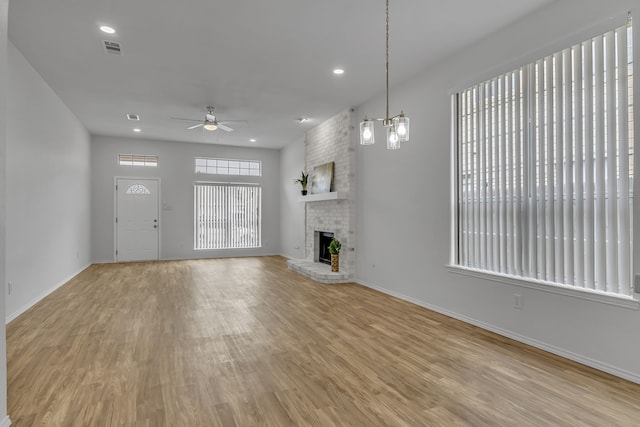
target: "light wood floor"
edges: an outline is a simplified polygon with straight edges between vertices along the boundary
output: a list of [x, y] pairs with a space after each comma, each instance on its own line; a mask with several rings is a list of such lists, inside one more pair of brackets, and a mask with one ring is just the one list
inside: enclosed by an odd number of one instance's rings
[[640, 426], [640, 387], [354, 284], [326, 285], [315, 283], [287, 270], [284, 258], [276, 257], [210, 260], [94, 265], [14, 321], [7, 328], [8, 372], [8, 408], [15, 426], [286, 426], [290, 425], [417, 426], [541, 426], [545, 425]]

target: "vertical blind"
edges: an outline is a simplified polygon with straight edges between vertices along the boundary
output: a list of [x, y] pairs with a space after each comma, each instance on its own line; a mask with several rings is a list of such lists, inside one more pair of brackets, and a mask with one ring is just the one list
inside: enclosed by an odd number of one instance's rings
[[194, 188], [194, 197], [195, 227], [194, 245], [195, 249], [216, 249], [253, 248], [261, 246], [261, 187], [250, 185], [240, 185], [205, 183], [195, 183]]
[[519, 69], [474, 86], [457, 94], [457, 141], [458, 200], [457, 263], [466, 267], [630, 296], [632, 271], [633, 166], [632, 91], [633, 73], [631, 25], [629, 24], [539, 60]]

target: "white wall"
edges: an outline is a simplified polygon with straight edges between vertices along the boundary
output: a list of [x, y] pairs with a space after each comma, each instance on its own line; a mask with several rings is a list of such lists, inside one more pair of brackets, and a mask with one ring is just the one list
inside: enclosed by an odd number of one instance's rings
[[40, 299], [87, 267], [90, 262], [90, 137], [84, 127], [13, 45], [9, 43], [8, 57], [9, 71], [6, 166], [7, 237], [6, 279], [13, 284], [11, 294], [7, 296], [7, 319], [13, 319]]
[[[613, 15], [625, 15], [628, 9], [640, 5], [639, 1], [611, 0], [606, 2], [593, 0], [566, 0], [539, 11], [403, 84], [391, 90], [391, 112], [398, 112], [402, 108], [411, 119], [411, 140], [397, 152], [387, 151], [383, 142], [371, 147], [358, 147], [357, 277], [360, 282], [456, 317], [635, 381], [640, 383], [640, 342], [637, 338], [637, 329], [640, 324], [640, 311], [512, 285], [490, 280], [477, 279], [448, 272], [450, 240], [450, 138], [451, 90], [511, 69], [546, 50], [565, 47], [569, 39], [585, 36], [585, 30]], [[377, 98], [358, 107], [359, 114], [378, 115], [384, 111], [384, 99]], [[523, 309], [512, 308], [515, 293], [523, 295]], [[636, 209], [635, 222], [640, 224], [640, 211]]]
[[[0, 277], [1, 289], [6, 289], [5, 281], [6, 265], [6, 190], [6, 134], [7, 82], [7, 28], [8, 0], [0, 0]], [[7, 427], [12, 423], [7, 415], [7, 385], [6, 342], [6, 328], [3, 322], [0, 323], [0, 426]], [[5, 318], [6, 312], [6, 305], [5, 292], [0, 292], [0, 319]]]
[[304, 217], [305, 205], [297, 200], [301, 194], [301, 186], [294, 183], [294, 179], [299, 178], [301, 172], [305, 167], [305, 147], [304, 140], [299, 140], [292, 143], [280, 150], [280, 216], [281, 244], [280, 253], [284, 256], [295, 259], [304, 259], [305, 238], [304, 231]]
[[[114, 177], [160, 177], [162, 206], [160, 223], [161, 243], [160, 259], [187, 259], [280, 254], [280, 156], [277, 150], [238, 147], [206, 144], [145, 140], [136, 138], [121, 138], [95, 135], [92, 139], [92, 252], [94, 262], [114, 262]], [[193, 181], [240, 182], [259, 182], [262, 186], [262, 247], [255, 249], [218, 250], [193, 250]], [[196, 156], [257, 160], [262, 161], [262, 177], [210, 176], [194, 174], [194, 160]], [[118, 166], [117, 155], [121, 153], [159, 155], [158, 168]]]

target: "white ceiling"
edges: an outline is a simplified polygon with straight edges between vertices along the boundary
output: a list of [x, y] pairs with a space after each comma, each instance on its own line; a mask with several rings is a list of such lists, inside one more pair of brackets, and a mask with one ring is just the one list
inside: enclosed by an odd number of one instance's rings
[[[276, 148], [282, 147], [301, 137], [304, 131], [348, 107], [357, 105], [384, 91], [384, 0], [228, 0], [11, 0], [9, 8], [9, 38], [92, 134]], [[391, 0], [390, 72], [391, 84], [401, 81], [553, 0]], [[214, 105], [219, 119], [246, 119], [247, 123], [233, 125], [235, 132], [185, 130], [190, 123], [174, 120], [170, 117], [203, 118], [206, 105]], [[122, 57], [104, 53], [102, 40], [119, 40], [123, 50]], [[97, 29], [102, 24], [112, 25], [117, 31], [116, 36], [107, 36]], [[125, 113], [141, 114], [141, 122], [126, 121]], [[347, 71], [338, 78], [331, 73], [336, 65]], [[297, 123], [297, 117], [310, 117], [306, 124]], [[131, 132], [136, 125], [143, 130], [138, 135]]]

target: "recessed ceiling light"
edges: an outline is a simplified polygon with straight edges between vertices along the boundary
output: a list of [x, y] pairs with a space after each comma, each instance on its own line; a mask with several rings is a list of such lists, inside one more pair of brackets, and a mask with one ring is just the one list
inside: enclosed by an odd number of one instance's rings
[[308, 122], [310, 119], [307, 117], [301, 117], [297, 119], [298, 122], [302, 124], [303, 123]]
[[109, 34], [113, 34], [116, 32], [115, 29], [109, 26], [105, 25], [101, 26], [100, 25], [100, 30], [105, 33]]
[[138, 121], [140, 120], [140, 116], [137, 114], [130, 113], [126, 114], [127, 119], [133, 121]]
[[134, 128], [133, 131], [136, 132], [141, 132], [141, 129], [139, 128]]
[[337, 68], [333, 70], [333, 73], [336, 75], [341, 75], [345, 73], [344, 69], [338, 68]]
[[250, 142], [254, 142], [258, 141], [254, 138], [249, 139]]

